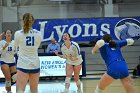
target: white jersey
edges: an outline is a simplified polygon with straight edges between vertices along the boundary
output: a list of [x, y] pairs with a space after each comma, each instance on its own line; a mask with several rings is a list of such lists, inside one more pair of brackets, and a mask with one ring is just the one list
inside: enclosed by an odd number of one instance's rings
[[0, 43], [0, 52], [1, 56], [0, 61], [4, 61], [6, 63], [14, 63], [15, 62], [14, 58], [15, 50], [15, 41], [13, 40], [10, 42], [8, 46], [4, 49], [3, 48], [7, 42], [5, 40], [1, 40]]
[[24, 34], [23, 30], [16, 31], [15, 34], [15, 43], [16, 47], [19, 47], [18, 55], [17, 68], [30, 69], [36, 69], [40, 68], [40, 63], [38, 55], [38, 49], [41, 43], [42, 39], [42, 37], [41, 32], [34, 29], [31, 29], [29, 33]]
[[[72, 41], [71, 40], [71, 45], [69, 49], [68, 49], [64, 43], [62, 45], [61, 49], [62, 53], [66, 58], [66, 63], [73, 65], [78, 65], [82, 63], [83, 62], [82, 57], [80, 53], [80, 49], [78, 44], [76, 42]], [[79, 59], [75, 61], [71, 61], [68, 56], [69, 56], [72, 55], [72, 57], [76, 57]]]

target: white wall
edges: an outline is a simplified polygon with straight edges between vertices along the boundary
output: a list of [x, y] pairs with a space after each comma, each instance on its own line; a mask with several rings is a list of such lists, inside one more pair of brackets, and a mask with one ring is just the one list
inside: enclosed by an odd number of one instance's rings
[[[22, 6], [18, 7], [20, 8], [14, 7], [3, 7], [3, 22], [18, 22], [18, 17], [20, 17], [21, 18], [23, 14], [29, 12], [33, 14], [36, 19], [48, 19], [69, 18], [81, 18], [98, 17], [118, 17], [116, 16], [123, 17], [136, 16], [140, 16], [140, 11], [139, 13], [140, 5], [138, 4], [127, 4], [113, 5], [112, 9], [108, 10], [113, 10], [113, 13], [110, 15], [108, 15], [108, 12], [107, 10], [105, 14], [101, 14], [103, 13], [101, 6], [102, 5], [86, 4], [55, 4], [51, 5], [38, 5]], [[108, 9], [110, 8], [106, 8], [104, 9]]]
[[18, 18], [17, 20], [17, 7], [3, 7], [3, 13], [2, 11], [3, 17], [3, 22], [17, 22]]
[[119, 8], [119, 15], [120, 17], [131, 16], [140, 16], [140, 3], [136, 4], [120, 4], [118, 8]]
[[0, 6], [0, 34], [2, 31], [2, 14], [3, 16], [2, 11], [2, 6]]
[[58, 5], [46, 5], [40, 6], [36, 5], [28, 6], [21, 6], [19, 9], [20, 15], [20, 19], [21, 17], [24, 13], [29, 12], [33, 14], [36, 19], [50, 19], [65, 18], [63, 19], [68, 18], [78, 18], [93, 17], [101, 17], [100, 8], [100, 6], [94, 5], [96, 6], [82, 5], [73, 5], [75, 4], [67, 5], [60, 4]]

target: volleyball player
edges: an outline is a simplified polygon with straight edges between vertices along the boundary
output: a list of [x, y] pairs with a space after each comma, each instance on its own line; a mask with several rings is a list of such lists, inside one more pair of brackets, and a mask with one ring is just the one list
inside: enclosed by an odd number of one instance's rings
[[29, 13], [25, 13], [23, 16], [23, 22], [22, 29], [18, 31], [15, 32], [15, 43], [16, 47], [19, 47], [18, 57], [17, 66], [17, 87], [16, 93], [24, 93], [27, 82], [29, 81], [30, 89], [30, 93], [38, 93], [38, 85], [40, 73], [40, 63], [38, 55], [38, 49], [41, 43], [42, 39], [42, 37], [41, 32], [36, 30], [32, 28], [32, 25], [34, 21], [34, 19], [33, 15]]
[[8, 30], [7, 31], [1, 34], [0, 37], [2, 40], [2, 36], [5, 36], [5, 39], [0, 41], [0, 51], [1, 57], [0, 59], [1, 69], [5, 77], [5, 86], [7, 93], [11, 93], [11, 85], [15, 84], [16, 80], [16, 64], [14, 59], [14, 55], [16, 50], [15, 46], [14, 42], [15, 43], [13, 39], [12, 41], [12, 31]]
[[65, 88], [64, 93], [68, 93], [69, 92], [70, 82], [72, 75], [73, 71], [74, 73], [74, 79], [76, 83], [78, 89], [77, 92], [80, 93], [81, 93], [81, 83], [79, 77], [80, 72], [82, 65], [82, 61], [83, 63], [82, 57], [80, 53], [80, 49], [78, 44], [76, 42], [72, 41], [71, 40], [70, 34], [68, 33], [64, 33], [63, 36], [64, 43], [63, 43], [61, 48], [62, 54], [63, 55], [59, 54], [58, 53], [56, 50], [55, 54], [60, 57], [63, 58], [67, 59], [66, 60], [66, 73], [65, 84]]
[[121, 52], [121, 48], [125, 46], [131, 45], [135, 42], [134, 41], [133, 39], [129, 39], [123, 40], [117, 42], [113, 41], [111, 36], [109, 34], [105, 34], [107, 35], [104, 35], [102, 40], [98, 40], [96, 44], [92, 50], [92, 52], [94, 55], [99, 48], [101, 55], [104, 60], [107, 67], [107, 71], [101, 78], [98, 85], [97, 86], [95, 90], [95, 93], [103, 93], [101, 92], [115, 80], [118, 79], [120, 79], [123, 86], [126, 91], [126, 93], [135, 93], [134, 89], [134, 85], [130, 76], [129, 75], [127, 64], [124, 59]]

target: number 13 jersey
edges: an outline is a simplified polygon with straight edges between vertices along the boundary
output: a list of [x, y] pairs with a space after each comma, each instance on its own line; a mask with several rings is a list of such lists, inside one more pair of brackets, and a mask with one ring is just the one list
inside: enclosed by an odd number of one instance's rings
[[1, 56], [0, 61], [4, 61], [6, 63], [14, 63], [15, 62], [14, 57], [14, 56], [16, 49], [15, 51], [15, 46], [14, 42], [15, 44], [14, 40], [11, 41], [8, 46], [4, 49], [3, 48], [7, 42], [5, 40], [1, 40], [0, 43], [0, 52]]

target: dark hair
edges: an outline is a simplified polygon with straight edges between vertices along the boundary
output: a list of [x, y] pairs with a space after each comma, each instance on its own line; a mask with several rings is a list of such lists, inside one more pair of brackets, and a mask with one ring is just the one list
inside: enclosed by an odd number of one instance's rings
[[32, 14], [28, 13], [25, 13], [23, 16], [23, 23], [24, 21], [23, 29], [24, 33], [28, 33], [29, 31], [32, 27], [32, 25], [34, 21], [34, 16], [33, 18]]
[[5, 35], [7, 31], [10, 31], [12, 35], [12, 31], [8, 29], [9, 30], [4, 31], [4, 33]]
[[9, 30], [7, 30], [3, 32], [4, 34], [4, 39], [6, 39], [6, 37], [5, 36], [7, 31], [10, 31], [12, 35], [12, 31], [8, 29]]
[[68, 35], [70, 39], [71, 42], [72, 40], [71, 35], [69, 33], [65, 32], [64, 33], [64, 34], [68, 34]]
[[111, 35], [107, 34], [106, 33], [103, 37], [103, 40], [108, 43], [110, 44], [108, 45], [112, 48], [116, 48], [116, 42], [112, 40], [112, 39]]

